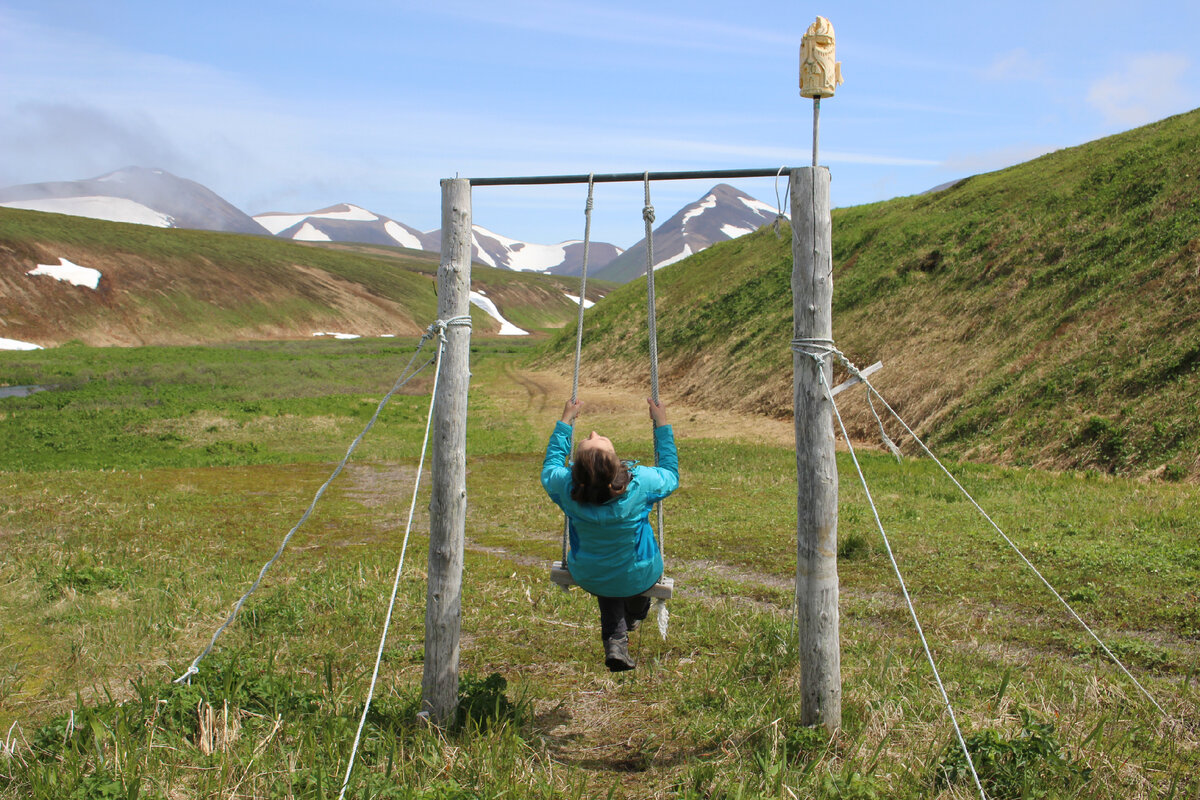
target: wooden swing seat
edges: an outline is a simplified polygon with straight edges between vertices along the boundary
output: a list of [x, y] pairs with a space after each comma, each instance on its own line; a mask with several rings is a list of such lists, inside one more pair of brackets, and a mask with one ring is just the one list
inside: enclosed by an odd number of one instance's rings
[[[673, 596], [674, 580], [664, 575], [657, 583], [640, 595], [657, 599], [669, 599]], [[574, 580], [566, 566], [560, 561], [554, 561], [551, 566], [550, 577], [552, 582], [565, 588], [578, 585]]]

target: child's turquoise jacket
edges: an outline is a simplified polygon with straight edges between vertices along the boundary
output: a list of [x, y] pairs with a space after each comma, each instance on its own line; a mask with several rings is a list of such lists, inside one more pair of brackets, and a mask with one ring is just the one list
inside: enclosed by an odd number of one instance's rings
[[646, 591], [658, 581], [663, 571], [662, 556], [648, 518], [653, 505], [671, 494], [679, 486], [678, 459], [671, 425], [655, 427], [654, 438], [658, 467], [631, 466], [632, 479], [621, 496], [599, 505], [575, 502], [571, 497], [572, 482], [570, 468], [565, 464], [571, 448], [572, 426], [559, 421], [550, 437], [540, 481], [550, 497], [569, 518], [569, 541], [568, 568], [577, 584], [593, 594], [608, 597], [630, 597]]

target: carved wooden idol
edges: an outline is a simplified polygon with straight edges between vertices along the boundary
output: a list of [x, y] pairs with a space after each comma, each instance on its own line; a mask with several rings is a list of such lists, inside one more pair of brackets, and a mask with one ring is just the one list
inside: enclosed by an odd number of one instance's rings
[[835, 59], [835, 36], [833, 26], [826, 18], [818, 16], [802, 38], [800, 57], [800, 94], [805, 97], [821, 98], [834, 96], [836, 86], [843, 83], [840, 65]]

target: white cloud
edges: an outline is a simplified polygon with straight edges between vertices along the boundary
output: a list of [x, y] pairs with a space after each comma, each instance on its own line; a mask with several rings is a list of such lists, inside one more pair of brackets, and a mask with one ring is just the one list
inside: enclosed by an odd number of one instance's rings
[[1087, 95], [1087, 102], [1101, 113], [1107, 123], [1125, 126], [1141, 125], [1190, 108], [1196, 103], [1196, 93], [1183, 86], [1183, 78], [1191, 66], [1191, 60], [1186, 56], [1174, 53], [1153, 53], [1136, 56], [1127, 60], [1125, 69], [1108, 75], [1092, 84]]
[[[767, 145], [749, 146], [731, 144], [727, 142], [710, 142], [694, 140], [671, 139], [667, 140], [647, 140], [631, 143], [642, 152], [657, 152], [676, 158], [681, 154], [723, 159], [755, 158], [761, 162], [752, 166], [769, 167], [786, 161], [788, 166], [804, 166], [811, 163], [811, 149], [799, 149], [792, 147], [775, 147]], [[826, 149], [822, 148], [819, 153], [821, 163], [866, 164], [896, 166], [937, 166], [941, 162], [927, 159]]]
[[798, 46], [798, 36], [792, 32], [748, 27], [707, 19], [702, 14], [670, 15], [623, 9], [601, 3], [564, 3], [557, 0], [522, 0], [518, 2], [495, 3], [491, 0], [443, 0], [427, 7], [426, 11], [500, 27], [523, 29], [565, 37], [598, 40], [615, 44], [646, 45], [656, 48], [671, 47], [708, 51], [759, 53], [764, 44]]
[[989, 79], [999, 81], [1030, 81], [1039, 82], [1045, 80], [1048, 75], [1046, 59], [1032, 55], [1026, 48], [1018, 48], [998, 56], [984, 71], [984, 76]]

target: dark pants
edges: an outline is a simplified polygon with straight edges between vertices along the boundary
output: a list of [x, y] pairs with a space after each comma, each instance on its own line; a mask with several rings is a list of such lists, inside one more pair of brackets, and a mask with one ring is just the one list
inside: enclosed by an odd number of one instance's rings
[[619, 638], [626, 637], [630, 626], [636, 621], [644, 620], [649, 612], [651, 601], [649, 597], [638, 595], [633, 597], [616, 598], [597, 596], [601, 620], [601, 634], [604, 641], [614, 637]]

